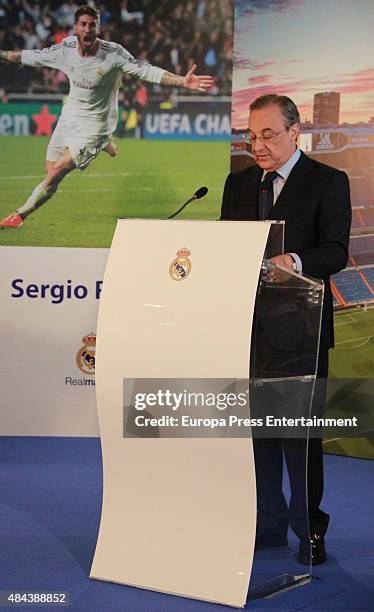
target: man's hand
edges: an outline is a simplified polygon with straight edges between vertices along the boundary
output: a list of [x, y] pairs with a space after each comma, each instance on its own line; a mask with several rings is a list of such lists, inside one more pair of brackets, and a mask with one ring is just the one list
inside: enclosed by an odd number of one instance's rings
[[294, 260], [293, 259], [289, 254], [282, 254], [284, 255], [279, 255], [274, 257], [270, 259], [274, 264], [293, 269]]
[[21, 63], [22, 53], [21, 51], [0, 51], [0, 61], [6, 62], [9, 63], [14, 63], [19, 64]]
[[[287, 282], [290, 277], [288, 272], [278, 268], [274, 268], [268, 272], [267, 277], [267, 281], [273, 283], [283, 283]], [[294, 261], [292, 257], [288, 254], [284, 254], [273, 257], [269, 260], [276, 265], [279, 265], [290, 270], [293, 270], [293, 265]]]
[[194, 75], [197, 65], [193, 64], [191, 68], [187, 73], [183, 79], [183, 87], [188, 89], [197, 91], [204, 92], [211, 88], [214, 83], [214, 78], [208, 75]]
[[214, 82], [213, 77], [206, 75], [195, 75], [194, 73], [197, 67], [195, 63], [184, 77], [165, 71], [163, 75], [161, 80], [161, 84], [174, 87], [183, 87], [194, 91], [205, 92], [213, 86]]

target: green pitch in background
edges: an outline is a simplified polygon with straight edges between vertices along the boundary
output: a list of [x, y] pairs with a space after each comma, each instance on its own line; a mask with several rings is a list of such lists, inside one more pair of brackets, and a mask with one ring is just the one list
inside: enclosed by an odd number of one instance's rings
[[335, 349], [331, 352], [330, 369], [330, 376], [334, 378], [373, 378], [374, 370], [374, 308], [366, 310], [355, 308], [356, 309], [345, 310], [335, 314]]
[[[63, 180], [56, 195], [39, 210], [29, 217], [21, 228], [4, 229], [0, 233], [0, 245], [70, 247], [109, 247], [114, 233], [117, 218], [131, 217], [154, 218], [166, 217], [176, 210], [201, 186], [208, 186], [209, 192], [205, 198], [193, 203], [183, 211], [179, 218], [200, 219], [215, 219], [219, 218], [224, 181], [229, 171], [230, 157], [230, 142], [151, 141], [116, 139], [120, 154], [114, 159], [102, 151], [84, 172], [75, 170]], [[22, 205], [44, 175], [44, 162], [48, 139], [43, 137], [4, 137], [0, 137], [0, 219]]]
[[373, 427], [374, 413], [374, 308], [366, 310], [359, 308], [352, 308], [335, 314], [335, 349], [331, 351], [329, 377], [335, 379], [340, 379], [337, 386], [333, 380], [329, 380], [328, 390], [327, 411], [339, 417], [357, 416], [360, 420], [362, 431], [361, 437], [343, 437], [338, 439], [324, 440], [324, 450], [333, 453], [358, 457], [374, 459], [374, 431]]

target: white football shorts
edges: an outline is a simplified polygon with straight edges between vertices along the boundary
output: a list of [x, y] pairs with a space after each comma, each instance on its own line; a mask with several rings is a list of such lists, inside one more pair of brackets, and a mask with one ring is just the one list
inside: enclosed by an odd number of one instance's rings
[[46, 156], [46, 161], [57, 161], [68, 147], [70, 151], [75, 165], [78, 169], [83, 170], [93, 161], [103, 148], [105, 148], [110, 141], [110, 136], [106, 135], [101, 136], [88, 134], [87, 126], [83, 126], [80, 123], [60, 117], [48, 145]]

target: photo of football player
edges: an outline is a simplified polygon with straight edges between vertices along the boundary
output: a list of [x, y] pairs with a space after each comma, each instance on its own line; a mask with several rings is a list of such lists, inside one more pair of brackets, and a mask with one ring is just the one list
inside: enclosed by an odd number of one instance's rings
[[79, 7], [75, 13], [74, 36], [68, 36], [58, 44], [40, 50], [0, 51], [0, 61], [38, 68], [45, 67], [61, 70], [68, 77], [70, 88], [69, 94], [47, 148], [45, 167], [45, 177], [34, 189], [24, 204], [0, 221], [0, 228], [13, 228], [20, 227], [28, 215], [32, 214], [55, 194], [61, 181], [74, 169], [84, 170], [102, 150], [114, 158], [118, 152], [111, 138], [117, 124], [118, 116], [118, 91], [124, 74], [130, 75], [151, 83], [157, 83], [161, 85], [188, 89], [197, 92], [206, 92], [214, 85], [213, 77], [206, 75], [195, 75], [196, 63], [191, 67], [184, 76], [174, 74], [162, 68], [134, 58], [125, 48], [116, 43], [102, 40], [98, 37], [100, 29], [100, 12], [96, 9], [86, 5]]

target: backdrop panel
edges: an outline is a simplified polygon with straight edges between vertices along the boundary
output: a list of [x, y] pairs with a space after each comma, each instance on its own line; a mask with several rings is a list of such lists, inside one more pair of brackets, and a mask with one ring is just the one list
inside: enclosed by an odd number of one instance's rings
[[1, 267], [0, 292], [2, 307], [0, 327], [2, 350], [2, 362], [0, 370], [0, 383], [2, 391], [2, 407], [0, 413], [0, 427], [2, 435], [17, 435], [98, 436], [95, 395], [95, 360], [96, 330], [98, 303], [108, 251], [104, 249], [78, 249], [3, 247], [1, 251]]

